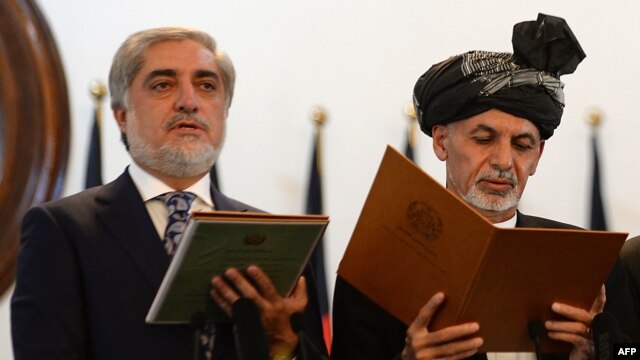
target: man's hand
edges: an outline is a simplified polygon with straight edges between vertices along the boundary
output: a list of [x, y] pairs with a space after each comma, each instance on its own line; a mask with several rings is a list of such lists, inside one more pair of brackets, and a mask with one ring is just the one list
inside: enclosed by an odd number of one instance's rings
[[571, 343], [573, 346], [570, 356], [570, 360], [594, 359], [595, 354], [594, 345], [590, 328], [593, 318], [603, 310], [606, 300], [605, 286], [603, 285], [598, 296], [589, 311], [560, 303], [552, 303], [552, 311], [570, 320], [571, 321], [546, 321], [545, 326], [548, 331], [548, 336], [553, 339]]
[[[272, 357], [288, 358], [292, 357], [298, 342], [298, 337], [291, 327], [290, 318], [293, 313], [303, 312], [308, 302], [305, 278], [300, 278], [292, 294], [288, 298], [283, 298], [279, 295], [270, 279], [259, 267], [251, 265], [247, 269], [247, 275], [251, 278], [252, 283], [236, 269], [230, 268], [224, 274], [224, 278], [218, 275], [212, 279], [212, 287], [211, 296], [227, 315], [231, 316], [231, 305], [242, 296], [255, 302], [260, 311], [263, 323], [268, 340]], [[227, 281], [234, 285], [237, 291], [230, 286]]]
[[428, 329], [429, 324], [434, 314], [444, 301], [445, 296], [441, 291], [433, 296], [421, 310], [416, 318], [407, 330], [407, 335], [405, 347], [402, 353], [402, 360], [427, 359], [443, 358], [452, 359], [459, 359], [468, 357], [477, 352], [483, 341], [481, 337], [465, 338], [479, 331], [479, 325], [476, 323], [469, 323], [448, 327], [431, 333]]

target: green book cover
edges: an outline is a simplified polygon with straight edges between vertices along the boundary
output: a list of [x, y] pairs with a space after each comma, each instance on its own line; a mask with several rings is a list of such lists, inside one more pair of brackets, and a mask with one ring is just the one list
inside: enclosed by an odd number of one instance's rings
[[246, 213], [212, 212], [208, 213], [201, 212], [192, 214], [181, 241], [146, 318], [146, 323], [161, 324], [189, 323], [195, 314], [202, 313], [208, 321], [217, 322], [228, 321], [228, 317], [217, 306], [209, 294], [211, 287], [210, 282], [213, 277], [232, 267], [242, 270], [253, 264], [259, 266], [270, 278], [281, 295], [286, 296], [291, 292], [328, 224], [327, 216], [303, 215], [281, 215]]

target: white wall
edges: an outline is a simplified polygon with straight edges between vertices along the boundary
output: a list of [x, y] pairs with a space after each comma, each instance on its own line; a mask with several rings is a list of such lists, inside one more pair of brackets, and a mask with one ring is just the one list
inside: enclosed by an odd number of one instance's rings
[[[564, 77], [567, 105], [562, 125], [548, 144], [537, 174], [530, 181], [521, 206], [522, 211], [586, 227], [590, 175], [589, 130], [584, 120], [586, 109], [597, 105], [606, 113], [600, 141], [605, 200], [611, 229], [640, 235], [640, 195], [635, 186], [640, 170], [634, 161], [640, 154], [636, 139], [640, 133], [640, 83], [637, 72], [640, 65], [640, 3], [635, 0], [603, 1], [507, 0], [479, 2], [473, 0], [445, 1], [411, 0], [382, 1], [228, 0], [144, 0], [136, 1], [38, 0], [58, 43], [66, 71], [72, 111], [72, 148], [65, 194], [82, 190], [92, 106], [87, 87], [91, 79], [106, 79], [112, 55], [127, 35], [140, 29], [155, 26], [182, 25], [200, 28], [213, 34], [235, 62], [238, 73], [236, 96], [230, 113], [227, 143], [219, 164], [222, 187], [227, 194], [272, 212], [298, 213], [303, 211], [313, 127], [308, 117], [309, 108], [319, 103], [328, 109], [330, 118], [325, 128], [324, 156], [325, 208], [332, 220], [327, 236], [328, 267], [333, 275], [352, 231], [386, 144], [401, 147], [404, 136], [403, 106], [410, 100], [414, 82], [430, 65], [452, 55], [473, 49], [511, 51], [511, 28], [517, 21], [534, 20], [539, 12], [565, 17], [588, 55], [575, 74]], [[115, 178], [129, 161], [110, 113], [105, 110], [104, 161], [105, 181]], [[441, 180], [445, 169], [432, 155], [429, 138], [421, 135], [418, 152], [420, 166]], [[8, 296], [0, 299], [0, 359], [11, 358], [9, 344]]]

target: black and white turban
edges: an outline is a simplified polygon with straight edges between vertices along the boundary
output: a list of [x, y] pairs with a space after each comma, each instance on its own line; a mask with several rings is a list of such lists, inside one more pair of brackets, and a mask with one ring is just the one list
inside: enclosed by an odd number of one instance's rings
[[537, 126], [543, 139], [548, 139], [560, 123], [564, 105], [563, 83], [559, 80], [561, 75], [573, 73], [579, 64], [586, 56], [574, 35], [564, 19], [539, 13], [537, 20], [518, 23], [514, 26], [512, 41], [514, 53], [506, 53], [482, 51], [472, 51], [452, 57], [433, 66], [419, 78], [414, 88], [413, 100], [421, 130], [431, 137], [432, 126], [450, 123], [476, 115], [491, 109], [497, 109], [531, 121]]

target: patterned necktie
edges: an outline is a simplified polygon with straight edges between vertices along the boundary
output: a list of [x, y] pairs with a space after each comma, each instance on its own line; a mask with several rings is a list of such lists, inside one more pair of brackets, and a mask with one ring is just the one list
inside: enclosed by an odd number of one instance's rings
[[185, 228], [189, 209], [196, 196], [195, 194], [188, 192], [172, 192], [166, 194], [164, 198], [169, 214], [168, 220], [163, 241], [164, 246], [168, 254], [171, 256], [173, 255], [181, 238]]
[[[164, 195], [164, 201], [167, 207], [169, 214], [168, 221], [163, 242], [166, 250], [169, 255], [173, 255], [179, 243], [186, 226], [188, 216], [188, 212], [197, 195], [189, 192], [171, 192]], [[206, 323], [200, 337], [201, 347], [202, 354], [206, 360], [212, 360], [214, 355], [213, 353], [215, 334], [215, 327], [210, 323]]]

